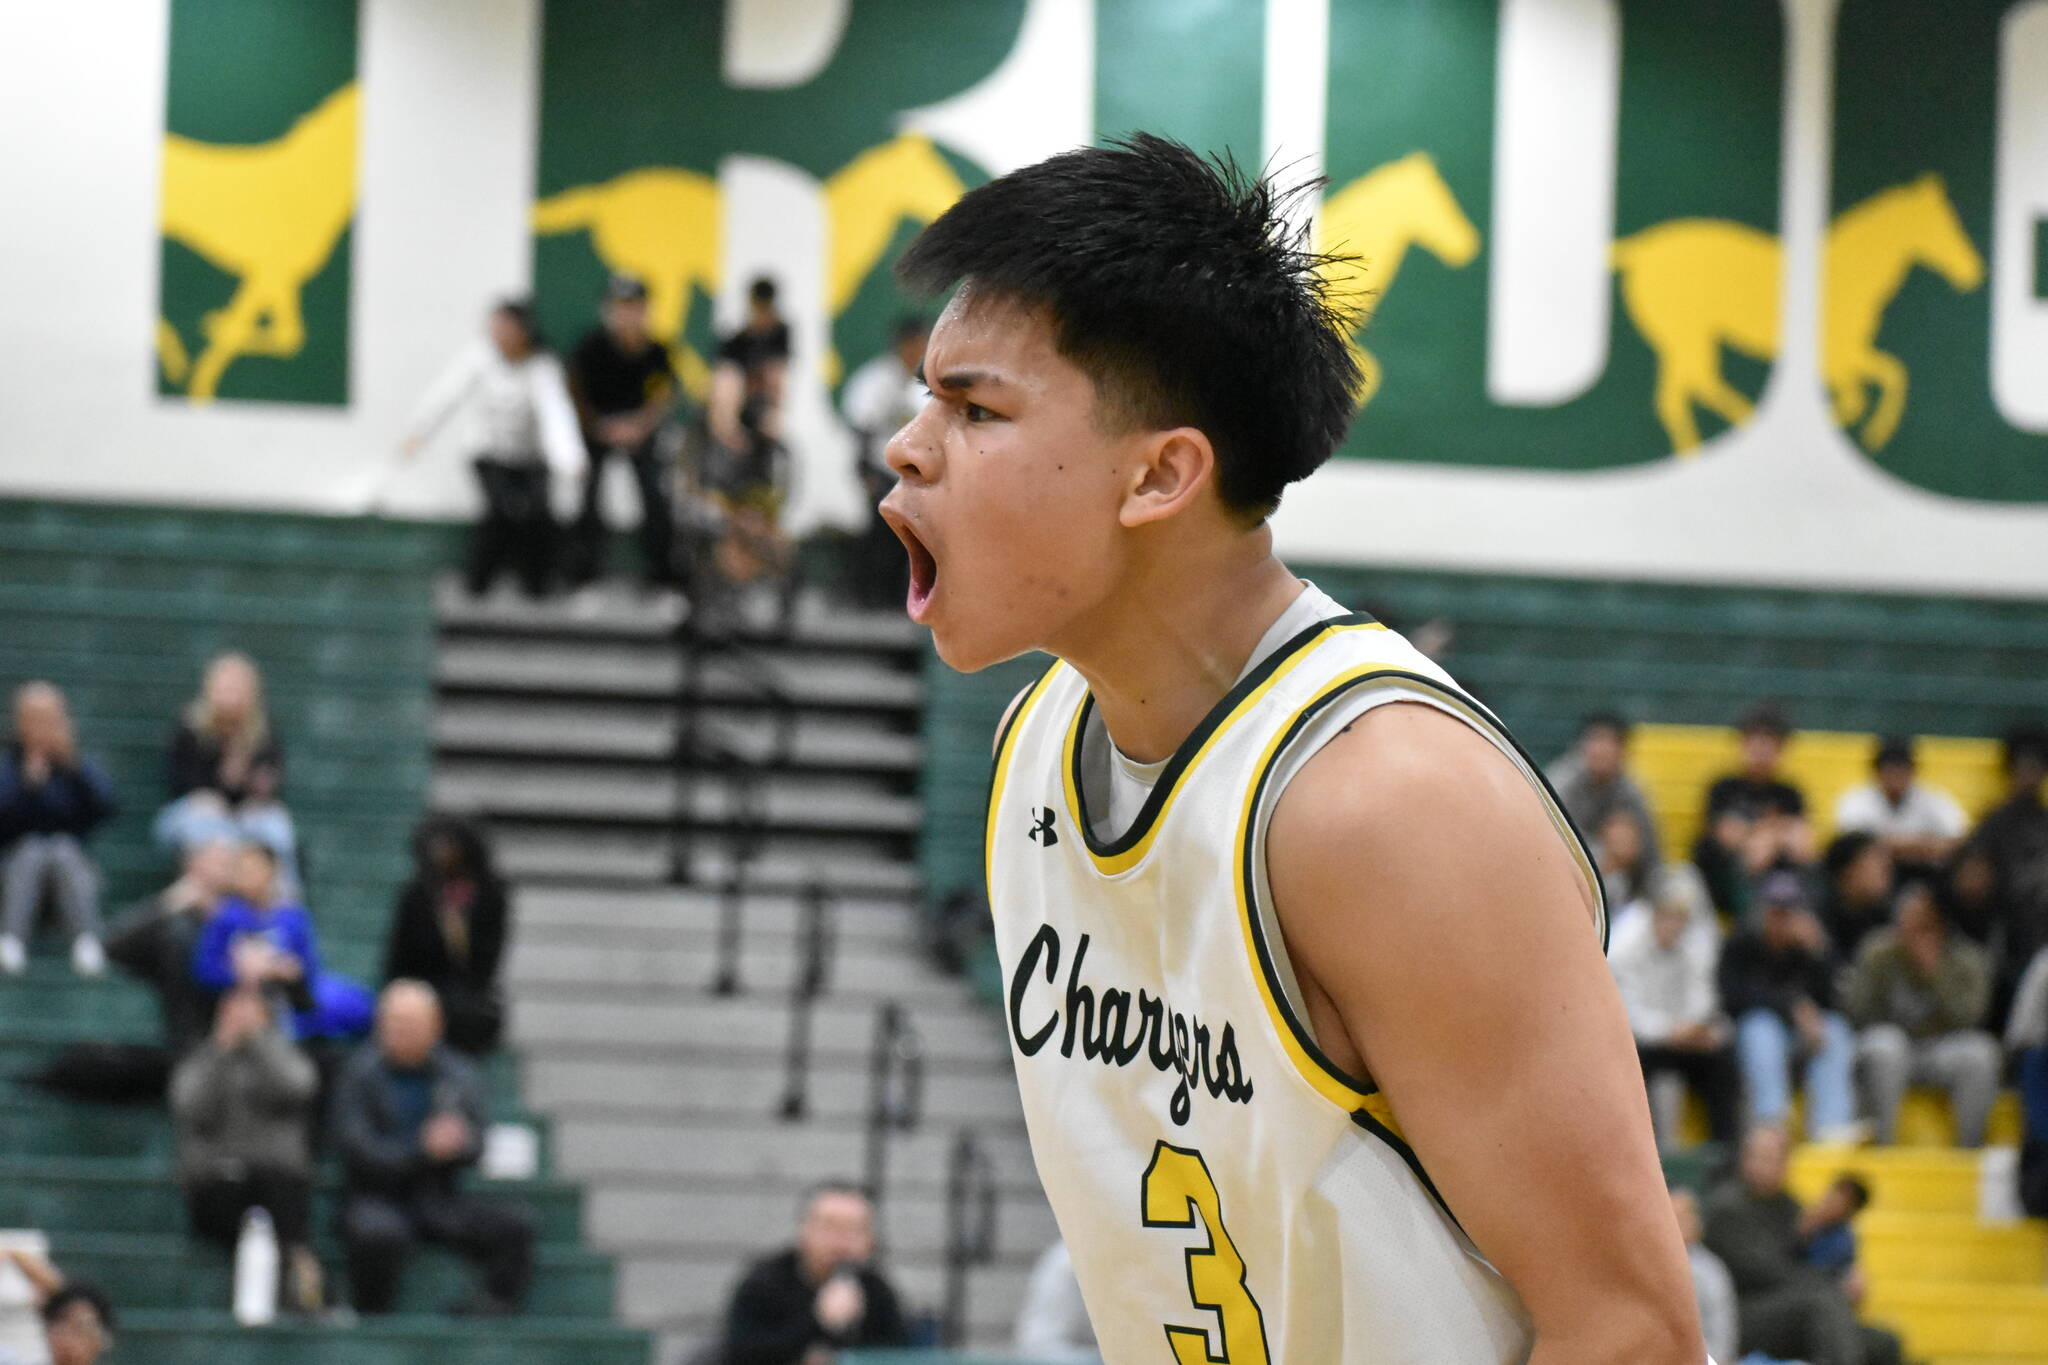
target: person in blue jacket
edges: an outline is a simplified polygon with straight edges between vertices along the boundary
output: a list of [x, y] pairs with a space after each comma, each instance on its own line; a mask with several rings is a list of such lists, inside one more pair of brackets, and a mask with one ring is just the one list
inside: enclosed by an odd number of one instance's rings
[[280, 1015], [290, 1020], [294, 1037], [355, 1039], [367, 1035], [374, 1017], [375, 998], [364, 985], [323, 969], [311, 917], [303, 906], [279, 894], [276, 854], [264, 844], [249, 842], [238, 850], [232, 891], [203, 929], [193, 951], [192, 974], [197, 984], [219, 993], [240, 985], [254, 985], [281, 1003]]

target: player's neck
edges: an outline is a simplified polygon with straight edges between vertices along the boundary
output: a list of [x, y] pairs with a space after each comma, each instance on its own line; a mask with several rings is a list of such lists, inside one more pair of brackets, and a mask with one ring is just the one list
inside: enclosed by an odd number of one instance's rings
[[1110, 737], [1120, 751], [1140, 763], [1167, 759], [1235, 683], [1261, 637], [1299, 593], [1302, 584], [1272, 553], [1270, 532], [1264, 528], [1191, 555], [1183, 550], [1136, 565], [1102, 613], [1055, 651], [1085, 677]]

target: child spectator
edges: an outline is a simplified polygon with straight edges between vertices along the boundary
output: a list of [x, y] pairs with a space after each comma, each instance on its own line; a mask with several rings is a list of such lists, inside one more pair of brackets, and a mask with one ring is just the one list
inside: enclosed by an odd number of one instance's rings
[[1807, 1132], [1824, 1141], [1859, 1137], [1853, 1092], [1854, 1036], [1847, 1021], [1834, 1010], [1833, 963], [1823, 928], [1805, 905], [1803, 884], [1797, 874], [1786, 872], [1768, 878], [1759, 891], [1760, 922], [1731, 936], [1723, 951], [1718, 976], [1723, 1006], [1736, 1020], [1737, 1052], [1755, 1122], [1782, 1126], [1790, 1120], [1792, 1062], [1804, 1061]]
[[1775, 869], [1804, 867], [1813, 861], [1814, 847], [1803, 794], [1779, 775], [1778, 766], [1791, 733], [1789, 723], [1777, 708], [1762, 704], [1748, 712], [1738, 724], [1742, 769], [1713, 783], [1707, 795], [1704, 827], [1693, 856], [1704, 874], [1716, 905], [1734, 915], [1746, 910], [1757, 881]]
[[190, 704], [174, 734], [169, 759], [170, 802], [157, 814], [153, 832], [159, 845], [181, 854], [198, 844], [220, 840], [261, 842], [272, 850], [294, 895], [299, 884], [294, 825], [281, 799], [283, 776], [282, 750], [265, 705], [261, 675], [249, 656], [231, 651], [215, 657], [204, 673], [200, 695]]
[[1916, 880], [1900, 893], [1893, 929], [1872, 934], [1864, 944], [1845, 988], [1845, 1011], [1861, 1031], [1857, 1046], [1870, 1113], [1880, 1143], [1895, 1141], [1898, 1110], [1908, 1084], [1937, 1085], [1948, 1091], [1960, 1146], [1980, 1147], [1998, 1085], [2002, 1059], [1997, 1040], [1981, 1027], [1989, 1003], [1991, 984], [1988, 957], [1980, 947], [1950, 932], [1930, 887]]
[[1870, 1197], [1867, 1186], [1856, 1176], [1845, 1173], [1838, 1176], [1816, 1202], [1801, 1214], [1799, 1226], [1805, 1245], [1805, 1262], [1840, 1278], [1848, 1276], [1856, 1267], [1857, 1243], [1852, 1220], [1868, 1205]]
[[1895, 736], [1881, 740], [1873, 761], [1873, 781], [1844, 793], [1836, 805], [1835, 822], [1838, 832], [1864, 832], [1878, 837], [1899, 863], [1915, 869], [1931, 871], [1943, 865], [1961, 841], [1968, 824], [1962, 809], [1949, 794], [1917, 780], [1913, 740], [1909, 737]]
[[269, 1005], [256, 989], [234, 989], [221, 999], [210, 1038], [191, 1052], [174, 1071], [169, 1094], [178, 1136], [177, 1169], [195, 1235], [232, 1248], [249, 1209], [262, 1208], [269, 1214], [284, 1252], [290, 1301], [303, 1313], [317, 1313], [323, 1307], [322, 1274], [310, 1242], [312, 1158], [306, 1127], [319, 1082], [315, 1065], [273, 1026]]
[[85, 847], [90, 834], [115, 811], [113, 784], [95, 761], [79, 753], [64, 696], [53, 684], [37, 681], [19, 687], [13, 698], [14, 742], [0, 757], [0, 971], [17, 976], [26, 969], [28, 939], [45, 893], [52, 893], [72, 936], [72, 966], [80, 975], [98, 975], [105, 963], [99, 938], [98, 873]]
[[1546, 774], [1565, 810], [1577, 827], [1590, 835], [1599, 830], [1617, 809], [1634, 813], [1641, 832], [1645, 875], [1654, 872], [1661, 861], [1661, 842], [1655, 816], [1638, 782], [1626, 771], [1630, 726], [1621, 715], [1602, 711], [1584, 719], [1575, 746], [1548, 769]]
[[282, 894], [273, 853], [261, 843], [247, 843], [238, 851], [232, 891], [202, 931], [192, 953], [192, 975], [199, 984], [219, 994], [243, 986], [263, 991], [291, 1020], [294, 1038], [355, 1038], [368, 1032], [375, 1003], [368, 989], [355, 982], [323, 970], [310, 917], [302, 906]]
[[429, 816], [418, 826], [413, 839], [414, 875], [398, 896], [385, 954], [384, 981], [412, 978], [433, 987], [442, 1002], [448, 1044], [460, 1051], [477, 1057], [495, 1048], [504, 1022], [497, 978], [507, 937], [508, 899], [505, 885], [497, 875], [482, 834], [472, 822], [448, 816]]
[[[1646, 1080], [1667, 1072], [1679, 1075], [1699, 1093], [1707, 1111], [1710, 1134], [1715, 1141], [1733, 1141], [1738, 1134], [1739, 1078], [1731, 1044], [1731, 1028], [1721, 1011], [1715, 976], [1722, 940], [1697, 870], [1684, 863], [1664, 866], [1653, 879], [1648, 905], [1636, 907], [1616, 919], [1608, 956], [1634, 1033]], [[1676, 1114], [1658, 1112], [1658, 1132], [1665, 1145], [1675, 1145]], [[1624, 810], [1616, 818], [1630, 819]], [[1653, 1084], [1653, 1099], [1661, 1093]]]
[[1616, 807], [1594, 830], [1594, 851], [1608, 906], [1616, 915], [1638, 904], [1647, 893], [1651, 874], [1656, 865], [1649, 853], [1647, 828], [1638, 815], [1625, 807]]

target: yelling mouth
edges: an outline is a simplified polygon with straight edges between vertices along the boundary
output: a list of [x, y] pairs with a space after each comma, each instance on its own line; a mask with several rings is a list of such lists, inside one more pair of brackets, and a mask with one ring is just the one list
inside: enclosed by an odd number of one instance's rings
[[914, 530], [905, 521], [891, 517], [890, 525], [904, 545], [908, 555], [910, 581], [906, 597], [906, 610], [912, 620], [922, 624], [936, 588], [938, 570], [935, 557]]

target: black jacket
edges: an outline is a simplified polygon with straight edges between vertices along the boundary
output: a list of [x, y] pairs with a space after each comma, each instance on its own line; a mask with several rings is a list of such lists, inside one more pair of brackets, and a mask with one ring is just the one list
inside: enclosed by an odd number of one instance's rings
[[863, 1318], [844, 1335], [833, 1336], [817, 1320], [812, 1309], [819, 1287], [805, 1279], [794, 1248], [756, 1262], [736, 1288], [728, 1311], [724, 1365], [796, 1365], [813, 1345], [847, 1348], [908, 1345], [909, 1337], [896, 1294], [886, 1280], [871, 1268], [861, 1267], [857, 1272], [867, 1307]]
[[445, 997], [452, 993], [488, 997], [494, 994], [507, 935], [508, 901], [504, 885], [493, 877], [479, 878], [468, 911], [468, 951], [458, 955], [444, 935], [438, 911], [439, 884], [417, 877], [404, 887], [397, 901], [386, 946], [384, 980], [411, 978], [429, 983]]
[[1833, 969], [1827, 957], [1802, 948], [1775, 950], [1767, 945], [1759, 932], [1753, 929], [1737, 933], [1725, 944], [1719, 966], [1718, 981], [1723, 1008], [1732, 1018], [1756, 1008], [1770, 1009], [1789, 1022], [1796, 1001], [1803, 997], [1822, 1010], [1834, 1008]]
[[[168, 784], [170, 797], [174, 800], [201, 789], [218, 791], [229, 804], [239, 804], [248, 794], [247, 782], [231, 787], [224, 782], [220, 771], [225, 750], [219, 740], [180, 723], [174, 733], [168, 761]], [[248, 764], [249, 772], [268, 767], [277, 775], [277, 786], [281, 791], [283, 771], [282, 751], [274, 732], [268, 733]]]
[[395, 1070], [373, 1041], [363, 1044], [346, 1062], [335, 1085], [331, 1110], [333, 1130], [351, 1189], [385, 1195], [402, 1201], [453, 1194], [462, 1170], [480, 1159], [488, 1118], [482, 1085], [477, 1072], [448, 1047], [436, 1047], [425, 1064], [431, 1093], [428, 1116], [452, 1112], [463, 1118], [472, 1135], [469, 1149], [447, 1162], [432, 1161], [420, 1148], [417, 1131], [405, 1129], [392, 1088]]

